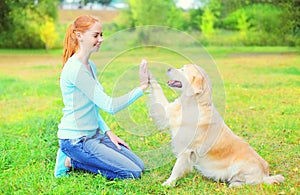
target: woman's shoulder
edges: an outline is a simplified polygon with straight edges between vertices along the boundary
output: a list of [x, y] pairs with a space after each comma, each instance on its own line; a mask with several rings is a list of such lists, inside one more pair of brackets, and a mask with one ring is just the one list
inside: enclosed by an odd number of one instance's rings
[[80, 62], [76, 57], [72, 56], [66, 61], [68, 62], [66, 62], [64, 67], [68, 68], [72, 67], [70, 68], [79, 67], [81, 66], [81, 64]]
[[63, 68], [61, 73], [61, 77], [67, 77], [77, 75], [78, 72], [80, 71], [81, 65], [80, 61], [78, 60], [74, 57], [70, 57], [65, 64]]
[[73, 56], [69, 58], [65, 64], [63, 69], [67, 70], [68, 72], [72, 72], [76, 71], [75, 72], [79, 71], [79, 69], [80, 69], [82, 65], [80, 61], [75, 57], [74, 58]]

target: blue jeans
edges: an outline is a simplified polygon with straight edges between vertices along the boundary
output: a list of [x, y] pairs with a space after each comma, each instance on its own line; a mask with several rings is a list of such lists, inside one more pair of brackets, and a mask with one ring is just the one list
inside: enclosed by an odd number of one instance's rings
[[83, 137], [76, 139], [60, 139], [59, 142], [61, 149], [67, 156], [71, 158], [71, 164], [74, 169], [79, 169], [86, 170], [93, 173], [102, 175], [108, 179], [117, 179], [115, 178], [124, 179], [133, 178], [133, 179], [141, 177], [141, 174], [144, 169], [144, 165], [143, 161], [132, 152], [125, 147], [121, 145], [121, 151], [113, 144], [108, 136], [97, 132], [92, 138]]

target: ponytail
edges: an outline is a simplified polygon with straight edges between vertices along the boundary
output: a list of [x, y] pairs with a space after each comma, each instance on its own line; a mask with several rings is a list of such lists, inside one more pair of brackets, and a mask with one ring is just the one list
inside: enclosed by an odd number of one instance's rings
[[68, 59], [69, 58], [75, 53], [78, 48], [78, 42], [76, 38], [75, 32], [75, 28], [74, 24], [72, 24], [68, 26], [65, 37], [64, 44], [63, 59], [62, 63], [64, 67], [64, 65]]
[[64, 42], [63, 59], [62, 61], [63, 67], [69, 58], [77, 51], [79, 47], [75, 32], [81, 32], [83, 33], [91, 27], [95, 22], [99, 22], [99, 20], [98, 19], [91, 16], [86, 16], [88, 15], [84, 16], [79, 16], [74, 22], [74, 23], [69, 25], [67, 29]]

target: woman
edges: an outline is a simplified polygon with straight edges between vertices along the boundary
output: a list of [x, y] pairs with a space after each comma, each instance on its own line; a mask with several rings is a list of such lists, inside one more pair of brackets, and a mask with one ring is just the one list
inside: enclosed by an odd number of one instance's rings
[[58, 127], [58, 135], [60, 148], [58, 149], [54, 177], [68, 176], [67, 172], [72, 168], [77, 169], [86, 170], [93, 173], [102, 175], [109, 179], [115, 179], [140, 178], [144, 167], [142, 160], [133, 153], [128, 145], [111, 131], [99, 113], [99, 109], [104, 110], [112, 115], [128, 106], [143, 95], [143, 91], [147, 89], [149, 80], [148, 75], [147, 63], [144, 59], [140, 66], [139, 74], [140, 78], [140, 86], [120, 97], [112, 98], [107, 95], [96, 77], [96, 65], [89, 59], [91, 54], [98, 51], [103, 40], [102, 35], [102, 26], [98, 19], [88, 16], [80, 16], [67, 29], [64, 46], [63, 65], [60, 80], [60, 84], [64, 105], [63, 116]]

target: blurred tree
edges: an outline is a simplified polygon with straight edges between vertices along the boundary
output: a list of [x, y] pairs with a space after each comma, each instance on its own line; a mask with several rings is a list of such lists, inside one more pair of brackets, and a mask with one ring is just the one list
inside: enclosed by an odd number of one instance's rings
[[163, 0], [165, 1], [157, 0], [150, 0], [152, 1], [144, 0], [127, 0], [129, 8], [123, 12], [123, 13], [127, 19], [128, 27], [132, 27], [144, 25], [158, 25], [167, 26], [180, 29], [181, 30], [187, 27], [185, 19], [183, 13], [183, 11], [176, 7], [174, 0]]
[[292, 46], [296, 45], [300, 46], [300, 1], [298, 0], [291, 0], [289, 1], [279, 1], [278, 6], [282, 7], [283, 8], [283, 12], [280, 18], [282, 21], [282, 25], [280, 29], [285, 33], [284, 37], [288, 43], [288, 44]]
[[240, 38], [243, 39], [241, 40], [246, 39], [248, 33], [251, 25], [248, 21], [248, 18], [245, 12], [243, 10], [240, 14], [240, 15], [237, 20], [237, 29], [238, 27], [240, 34]]
[[199, 8], [195, 9], [190, 9], [189, 12], [189, 22], [190, 28], [196, 30], [200, 30], [201, 23], [201, 19], [203, 15], [204, 11], [203, 8]]
[[206, 8], [202, 17], [202, 20], [200, 28], [202, 32], [204, 37], [209, 38], [215, 34], [214, 26], [216, 19], [216, 18], [210, 8]]
[[11, 8], [8, 3], [8, 0], [4, 0], [0, 1], [0, 11], [1, 9], [0, 16], [0, 32], [6, 31], [6, 30], [10, 28], [11, 20], [10, 22], [8, 15], [9, 17], [9, 13], [11, 10]]
[[[219, 19], [221, 14], [222, 6], [220, 0], [199, 0], [202, 2], [203, 6], [204, 12], [202, 17], [200, 26], [204, 26], [201, 28], [209, 28], [207, 27], [211, 25], [213, 26], [209, 27], [211, 32], [215, 31], [212, 29], [219, 27], [220, 25], [220, 21]], [[209, 20], [209, 24], [203, 24], [203, 20]], [[203, 17], [207, 17], [205, 18], [203, 19]], [[201, 29], [202, 31], [203, 33], [203, 29]]]
[[[187, 23], [182, 10], [176, 7], [174, 0], [163, 0], [165, 1], [157, 0], [150, 0], [152, 1], [144, 0], [127, 0], [128, 5], [129, 7], [122, 12], [120, 19], [123, 20], [121, 24], [122, 29], [127, 27], [132, 28], [139, 26], [152, 25], [165, 26], [178, 29], [183, 30], [187, 28]], [[145, 27], [139, 30], [138, 34], [139, 38], [135, 41], [141, 41], [141, 44], [146, 44], [154, 43], [159, 40], [160, 37], [155, 37], [155, 26], [153, 29]]]
[[48, 18], [45, 22], [45, 23], [40, 26], [40, 36], [41, 40], [45, 43], [45, 47], [47, 51], [48, 50], [51, 49], [54, 45], [58, 37], [58, 35], [55, 28], [55, 24], [51, 18]]
[[167, 16], [166, 24], [167, 26], [181, 30], [186, 30], [188, 27], [188, 23], [186, 22], [186, 18], [184, 16], [184, 12], [180, 10], [174, 5], [172, 5], [169, 9], [168, 18]]
[[[244, 1], [238, 0], [200, 0], [205, 10], [208, 6], [216, 18], [215, 20], [214, 27], [218, 28], [234, 30], [240, 30], [240, 33], [245, 34], [247, 25], [248, 31], [252, 31], [252, 37], [247, 37], [253, 39], [246, 44], [255, 44], [266, 45], [270, 44], [272, 45], [277, 44], [300, 45], [300, 0], [248, 0]], [[241, 14], [243, 9], [244, 14]]]
[[[293, 21], [297, 19], [292, 18], [290, 14], [284, 8], [270, 4], [253, 4], [248, 6], [243, 7], [229, 14], [223, 21], [223, 25], [228, 29], [234, 30], [238, 30], [243, 34], [248, 34], [243, 39], [243, 43], [249, 45], [285, 45], [287, 44], [292, 45], [296, 45], [297, 40], [296, 36], [293, 30], [295, 26]], [[289, 40], [292, 39], [296, 38], [295, 40]]]
[[165, 22], [168, 16], [169, 9], [171, 6], [173, 2], [173, 0], [163, 0], [165, 1], [157, 0], [150, 0], [152, 1], [144, 0], [128, 0], [129, 8], [129, 12], [127, 12], [131, 17], [133, 21], [133, 26], [148, 25], [161, 25], [165, 24]]
[[46, 22], [47, 18], [52, 18], [54, 22], [57, 18], [59, 0], [3, 0], [0, 4], [4, 11], [4, 13], [1, 9], [1, 14], [3, 13], [3, 24], [1, 20], [0, 29], [1, 27], [0, 36], [0, 47], [11, 48], [42, 48], [44, 47], [43, 43], [40, 38], [40, 32], [39, 27]]

